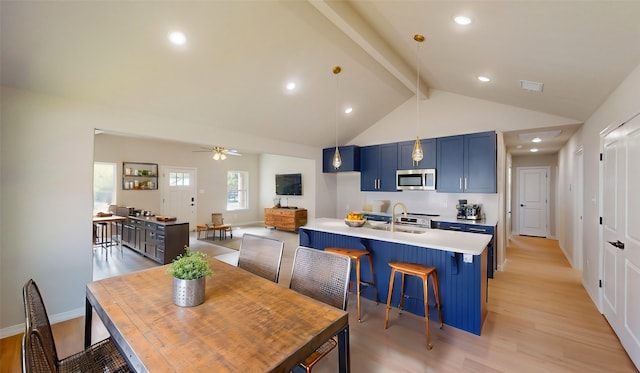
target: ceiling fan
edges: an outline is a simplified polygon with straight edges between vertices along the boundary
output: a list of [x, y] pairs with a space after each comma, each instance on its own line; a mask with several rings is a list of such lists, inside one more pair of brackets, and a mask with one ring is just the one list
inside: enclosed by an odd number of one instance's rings
[[214, 146], [216, 147], [202, 147], [202, 149], [207, 149], [205, 150], [196, 150], [193, 152], [210, 152], [212, 155], [212, 159], [217, 160], [225, 160], [227, 155], [239, 156], [243, 155], [238, 152], [239, 151], [224, 148], [222, 147]]

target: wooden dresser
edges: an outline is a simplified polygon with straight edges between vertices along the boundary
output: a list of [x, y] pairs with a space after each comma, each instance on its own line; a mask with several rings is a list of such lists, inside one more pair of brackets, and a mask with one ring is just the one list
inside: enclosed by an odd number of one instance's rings
[[272, 227], [283, 230], [298, 232], [299, 227], [306, 225], [307, 221], [307, 210], [305, 209], [268, 208], [264, 208], [264, 225], [268, 227]]

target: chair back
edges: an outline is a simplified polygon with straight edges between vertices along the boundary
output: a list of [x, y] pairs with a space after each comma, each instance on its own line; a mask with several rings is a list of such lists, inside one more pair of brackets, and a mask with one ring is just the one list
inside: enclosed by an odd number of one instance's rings
[[350, 275], [351, 261], [349, 257], [301, 246], [296, 249], [291, 277], [290, 288], [300, 293], [346, 311], [347, 305], [348, 287]]
[[278, 283], [279, 274], [283, 252], [284, 242], [279, 240], [267, 237], [243, 233], [239, 254], [238, 267], [244, 269], [271, 281]]
[[25, 309], [26, 327], [22, 342], [22, 358], [23, 372], [27, 373], [34, 372], [57, 372], [59, 362], [51, 327], [47, 314], [44, 303], [37, 285], [31, 278], [23, 287], [23, 297]]
[[213, 226], [222, 225], [223, 223], [223, 218], [222, 213], [212, 213], [211, 216], [212, 224]]

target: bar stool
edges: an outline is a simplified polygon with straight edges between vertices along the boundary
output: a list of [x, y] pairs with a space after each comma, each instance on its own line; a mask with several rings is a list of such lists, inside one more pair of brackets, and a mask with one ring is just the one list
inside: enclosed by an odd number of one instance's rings
[[[361, 283], [367, 286], [372, 286], [375, 291], [375, 296], [376, 304], [378, 304], [378, 298], [377, 287], [375, 284], [375, 280], [370, 252], [367, 250], [362, 249], [342, 248], [329, 247], [324, 249], [324, 251], [346, 256], [355, 261], [356, 267], [357, 301], [358, 321], [361, 322], [361, 316], [360, 289]], [[361, 280], [360, 271], [360, 258], [363, 256], [367, 256], [370, 268], [371, 278], [369, 282]]]
[[394, 276], [396, 271], [400, 272], [402, 281], [401, 288], [401, 296], [399, 306], [399, 312], [402, 311], [404, 298], [404, 274], [418, 277], [423, 280], [424, 296], [424, 302], [426, 325], [426, 331], [427, 349], [431, 350], [433, 346], [430, 344], [428, 306], [428, 277], [431, 276], [440, 325], [441, 330], [443, 327], [442, 316], [440, 306], [439, 292], [436, 268], [414, 263], [398, 262], [388, 262], [391, 269], [390, 282], [386, 310], [384, 329], [386, 330], [388, 326], [388, 322], [394, 283]]

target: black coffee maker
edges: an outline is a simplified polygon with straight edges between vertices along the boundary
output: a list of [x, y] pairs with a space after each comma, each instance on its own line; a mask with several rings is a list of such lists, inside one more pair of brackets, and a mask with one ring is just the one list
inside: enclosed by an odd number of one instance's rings
[[457, 218], [460, 219], [466, 219], [467, 200], [465, 199], [460, 199], [459, 201], [458, 199], [458, 204], [456, 205], [457, 211]]
[[467, 220], [482, 220], [481, 205], [477, 204], [468, 204], [466, 199], [460, 199], [456, 205], [457, 211], [457, 218]]

